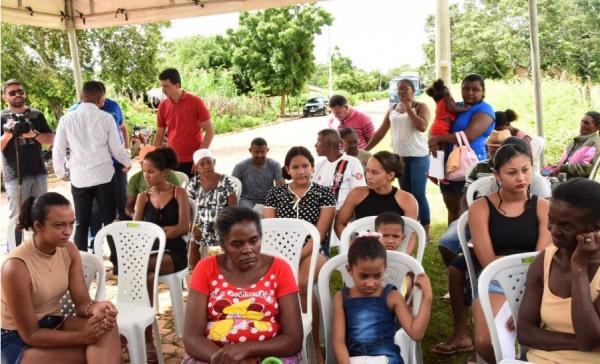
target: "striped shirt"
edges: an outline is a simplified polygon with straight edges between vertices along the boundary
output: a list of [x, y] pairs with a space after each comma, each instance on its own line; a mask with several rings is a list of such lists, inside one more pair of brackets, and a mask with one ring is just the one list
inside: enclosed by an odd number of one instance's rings
[[339, 131], [347, 127], [353, 129], [357, 136], [358, 140], [358, 148], [364, 149], [374, 134], [374, 126], [370, 117], [361, 111], [351, 108], [347, 118], [341, 121], [333, 116], [332, 117], [329, 122], [329, 127], [336, 129]]
[[55, 173], [60, 179], [66, 175], [65, 167], [67, 147], [70, 151], [69, 165], [71, 184], [79, 189], [108, 183], [113, 178], [114, 170], [111, 155], [120, 163], [125, 166], [129, 166], [131, 162], [129, 156], [120, 141], [113, 117], [108, 113], [101, 110], [94, 104], [82, 102], [78, 109], [65, 114], [60, 120], [56, 132], [53, 149], [53, 165]]

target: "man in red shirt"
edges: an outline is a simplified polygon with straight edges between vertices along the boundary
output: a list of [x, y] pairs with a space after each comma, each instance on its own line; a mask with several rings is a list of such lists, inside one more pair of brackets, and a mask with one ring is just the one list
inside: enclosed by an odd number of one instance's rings
[[354, 130], [358, 138], [358, 148], [364, 149], [374, 134], [374, 126], [370, 117], [364, 113], [350, 107], [346, 98], [341, 95], [333, 95], [330, 99], [329, 106], [333, 116], [329, 121], [329, 128], [337, 129], [338, 132], [345, 128], [350, 128]]
[[160, 103], [157, 114], [157, 132], [154, 144], [157, 148], [163, 145], [166, 130], [168, 145], [176, 151], [179, 162], [178, 170], [185, 173], [190, 177], [192, 176], [193, 154], [196, 150], [203, 148], [208, 149], [215, 133], [208, 111], [200, 97], [193, 95], [181, 89], [181, 78], [177, 69], [169, 68], [160, 73], [159, 79], [162, 91], [168, 97]]

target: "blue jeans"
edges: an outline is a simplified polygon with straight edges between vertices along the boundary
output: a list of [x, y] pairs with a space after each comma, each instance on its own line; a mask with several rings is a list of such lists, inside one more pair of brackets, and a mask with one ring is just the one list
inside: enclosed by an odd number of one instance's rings
[[[17, 178], [5, 182], [5, 186], [8, 198], [9, 219], [15, 218], [19, 214], [20, 208], [19, 203], [22, 203], [30, 197], [36, 197], [48, 191], [47, 174], [39, 174], [41, 175], [23, 177], [21, 186], [19, 186]], [[15, 230], [6, 232], [8, 234], [14, 234], [16, 245], [20, 244], [22, 240], [22, 232], [16, 228]], [[19, 188], [21, 197], [19, 198]]]
[[422, 225], [430, 225], [430, 210], [426, 195], [426, 190], [427, 176], [429, 168], [429, 155], [421, 157], [402, 157], [405, 165], [404, 175], [401, 182], [401, 189], [410, 193], [417, 199], [419, 210], [419, 220]]
[[[458, 226], [458, 220], [455, 220], [449, 225], [447, 229], [443, 234], [439, 241], [438, 245], [443, 247], [452, 252], [456, 256], [462, 252], [458, 235], [457, 224]], [[466, 235], [467, 239], [471, 239], [469, 228], [468, 230], [468, 226], [466, 230]]]
[[[23, 352], [29, 348], [29, 347], [21, 338], [17, 330], [6, 330], [2, 329], [1, 338], [1, 360], [2, 364], [16, 364], [20, 363]], [[59, 326], [63, 321], [63, 316], [55, 316], [47, 315], [38, 321], [38, 325], [40, 328], [53, 329]]]

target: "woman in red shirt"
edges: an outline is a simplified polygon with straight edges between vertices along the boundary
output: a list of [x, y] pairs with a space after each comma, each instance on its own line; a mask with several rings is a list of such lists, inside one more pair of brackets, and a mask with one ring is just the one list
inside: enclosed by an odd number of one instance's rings
[[210, 362], [214, 364], [237, 363], [259, 363], [262, 358], [273, 356], [284, 358], [284, 363], [298, 363], [303, 339], [303, 335], [297, 283], [290, 266], [282, 259], [260, 253], [262, 232], [259, 215], [247, 208], [235, 206], [225, 208], [220, 212], [215, 224], [223, 254], [206, 257], [196, 265], [190, 283], [184, 331], [184, 345], [187, 354], [183, 364]]

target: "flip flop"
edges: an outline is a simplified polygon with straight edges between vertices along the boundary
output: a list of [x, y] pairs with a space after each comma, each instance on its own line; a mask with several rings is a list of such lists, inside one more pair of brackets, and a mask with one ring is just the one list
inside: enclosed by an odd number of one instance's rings
[[470, 352], [474, 350], [474, 346], [472, 344], [467, 346], [458, 346], [446, 343], [438, 343], [430, 350], [434, 353], [441, 355], [452, 355], [463, 352]]

